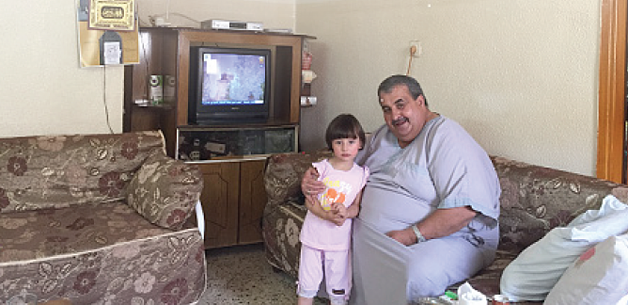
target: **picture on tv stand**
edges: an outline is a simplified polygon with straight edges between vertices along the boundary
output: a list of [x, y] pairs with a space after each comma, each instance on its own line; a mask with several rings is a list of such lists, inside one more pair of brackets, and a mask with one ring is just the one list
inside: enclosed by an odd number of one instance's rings
[[266, 85], [266, 62], [265, 56], [236, 54], [213, 54], [204, 54], [204, 63], [201, 103], [203, 106], [256, 105], [264, 104], [265, 89]]

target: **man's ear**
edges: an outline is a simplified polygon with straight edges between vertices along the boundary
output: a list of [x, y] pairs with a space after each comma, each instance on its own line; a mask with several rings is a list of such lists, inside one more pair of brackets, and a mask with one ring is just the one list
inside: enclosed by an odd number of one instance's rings
[[425, 99], [423, 95], [422, 94], [418, 96], [416, 100], [417, 101], [419, 102], [419, 105], [425, 105]]

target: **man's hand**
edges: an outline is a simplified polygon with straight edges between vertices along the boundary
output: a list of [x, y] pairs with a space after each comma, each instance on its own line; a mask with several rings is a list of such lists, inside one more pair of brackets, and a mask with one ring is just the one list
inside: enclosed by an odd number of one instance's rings
[[318, 180], [319, 174], [315, 168], [310, 167], [305, 172], [301, 182], [301, 189], [303, 193], [306, 197], [309, 195], [316, 195], [323, 192], [325, 190], [325, 186], [323, 182]]
[[[428, 239], [438, 238], [448, 236], [458, 231], [469, 224], [473, 218], [477, 215], [477, 212], [467, 205], [462, 207], [458, 207], [445, 209], [438, 209], [429, 215], [419, 223], [417, 224], [418, 228], [424, 237]], [[394, 239], [407, 246], [417, 243], [417, 237], [411, 227], [404, 228], [406, 229], [387, 232], [386, 235]]]
[[417, 238], [414, 232], [411, 228], [409, 228], [402, 230], [398, 230], [387, 232], [386, 235], [401, 243], [406, 246], [408, 246], [416, 243], [417, 242]]

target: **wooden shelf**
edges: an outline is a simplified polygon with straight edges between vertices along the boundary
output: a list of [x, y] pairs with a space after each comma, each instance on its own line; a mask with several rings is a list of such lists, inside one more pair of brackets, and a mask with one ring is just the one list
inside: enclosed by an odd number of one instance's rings
[[[280, 33], [219, 30], [205, 30], [189, 28], [140, 27], [140, 64], [125, 66], [125, 81], [123, 131], [133, 131], [161, 129], [165, 135], [167, 154], [177, 158], [179, 130], [221, 128], [225, 130], [251, 128], [267, 129], [276, 126], [289, 125], [295, 127], [295, 152], [298, 145], [298, 129], [300, 122], [300, 97], [309, 91], [309, 86], [302, 87], [301, 63], [304, 39], [316, 39], [311, 36]], [[201, 126], [188, 124], [188, 96], [190, 72], [190, 47], [201, 46], [271, 49], [271, 98], [269, 119], [262, 123]], [[209, 162], [198, 162], [205, 180], [201, 201], [206, 219], [205, 245], [209, 248], [261, 242], [261, 218], [266, 199], [262, 177], [265, 162], [264, 154], [222, 156], [214, 158]], [[149, 100], [149, 75], [161, 75], [175, 78], [175, 95], [166, 106], [140, 106], [135, 102]]]

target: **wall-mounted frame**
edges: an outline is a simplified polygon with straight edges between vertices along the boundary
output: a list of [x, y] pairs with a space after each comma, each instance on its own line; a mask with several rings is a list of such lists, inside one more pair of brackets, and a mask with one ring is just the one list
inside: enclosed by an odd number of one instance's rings
[[[105, 65], [136, 64], [139, 62], [139, 44], [138, 21], [136, 17], [134, 6], [134, 0], [76, 0], [77, 8], [77, 14], [80, 66], [85, 67], [101, 66]], [[104, 15], [111, 16], [117, 14], [118, 17], [108, 19], [114, 19], [118, 18], [125, 19], [124, 23], [120, 20], [114, 22], [110, 20], [113, 26], [100, 29], [90, 26], [90, 21], [93, 17], [94, 11], [97, 7], [104, 8], [101, 12], [106, 11], [110, 8], [116, 7], [124, 10], [124, 12], [117, 10], [111, 10]], [[100, 19], [100, 26], [109, 21], [103, 23], [103, 19]], [[128, 26], [129, 21], [133, 26]], [[113, 3], [108, 6], [105, 3]]]
[[89, 5], [88, 29], [123, 31], [131, 31], [135, 30], [135, 7], [134, 0], [90, 0]]

